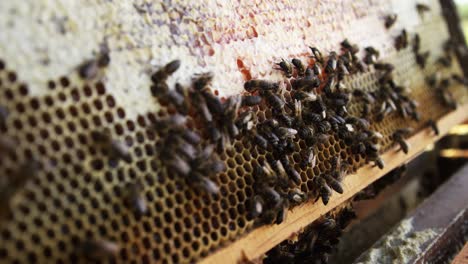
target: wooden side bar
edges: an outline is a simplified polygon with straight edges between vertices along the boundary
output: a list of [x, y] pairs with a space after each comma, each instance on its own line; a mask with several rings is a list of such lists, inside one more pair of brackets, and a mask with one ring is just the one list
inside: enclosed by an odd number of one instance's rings
[[461, 251], [460, 251], [452, 262], [452, 264], [468, 264], [468, 244], [467, 242]]

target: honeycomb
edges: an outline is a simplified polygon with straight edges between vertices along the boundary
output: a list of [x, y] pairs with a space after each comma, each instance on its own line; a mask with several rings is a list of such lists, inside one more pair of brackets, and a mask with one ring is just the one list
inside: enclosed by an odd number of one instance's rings
[[[163, 106], [135, 117], [127, 113], [132, 110], [121, 104], [109, 85], [99, 80], [82, 82], [72, 73], [48, 81], [43, 88], [46, 92], [40, 95], [34, 94], [28, 82], [23, 81], [17, 69], [11, 68], [7, 60], [1, 60], [0, 65], [0, 105], [8, 110], [9, 116], [1, 129], [2, 135], [15, 139], [15, 153], [10, 157], [0, 157], [0, 174], [15, 175], [23, 162], [35, 158], [44, 165], [14, 198], [10, 217], [0, 220], [0, 261], [6, 263], [65, 263], [85, 262], [75, 250], [85, 239], [115, 241], [120, 247], [118, 255], [110, 261], [121, 263], [191, 263], [197, 261], [254, 229], [254, 220], [247, 218], [247, 201], [254, 195], [252, 174], [254, 166], [266, 160], [266, 153], [255, 148], [248, 140], [242, 139], [232, 141], [233, 148], [223, 150], [220, 157], [228, 169], [217, 176], [216, 182], [220, 187], [220, 195], [210, 196], [199, 192], [177, 177], [171, 177], [155, 157], [160, 136], [149, 127], [159, 119], [172, 113]], [[390, 136], [397, 128], [412, 127], [417, 131], [423, 127], [425, 120], [438, 118], [449, 112], [432, 89], [425, 84], [424, 78], [436, 72], [461, 72], [455, 62], [452, 69], [441, 69], [434, 61], [441, 52], [442, 44], [448, 37], [444, 22], [440, 16], [414, 28], [422, 37], [422, 50], [431, 50], [430, 61], [424, 70], [419, 69], [410, 48], [397, 52], [389, 47], [384, 59], [396, 65], [396, 81], [408, 87], [410, 94], [419, 104], [422, 122], [404, 120], [393, 113], [382, 121], [372, 123], [371, 128], [383, 134], [382, 153], [394, 147]], [[363, 166], [366, 159], [355, 155], [334, 135], [329, 141], [316, 147], [318, 163], [315, 168], [301, 169], [297, 164], [300, 160], [300, 152], [306, 147], [303, 141], [296, 140], [293, 162], [301, 177], [300, 190], [313, 194], [316, 190], [312, 178], [331, 169], [330, 159], [338, 154], [355, 168]], [[109, 160], [91, 140], [90, 130], [109, 128], [112, 138], [124, 142], [129, 148], [133, 158], [131, 163], [120, 162], [115, 168], [108, 166]], [[136, 180], [142, 181], [144, 197], [149, 206], [147, 215], [137, 216], [123, 205], [122, 189], [125, 184]], [[372, 68], [369, 72], [346, 77], [345, 83], [349, 88], [370, 91], [377, 89], [377, 75]], [[450, 89], [460, 104], [466, 103], [468, 95], [464, 86], [453, 85]], [[260, 119], [270, 117], [271, 111], [261, 106], [255, 109]], [[349, 111], [360, 111], [357, 103]], [[189, 120], [189, 125], [195, 127], [194, 120]]]

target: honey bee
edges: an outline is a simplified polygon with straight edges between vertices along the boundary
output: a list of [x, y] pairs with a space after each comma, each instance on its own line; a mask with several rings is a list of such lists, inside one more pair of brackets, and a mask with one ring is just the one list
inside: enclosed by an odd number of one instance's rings
[[5, 127], [5, 125], [9, 115], [9, 112], [6, 107], [0, 106], [0, 127]]
[[374, 66], [375, 69], [378, 70], [387, 71], [385, 72], [390, 72], [394, 70], [394, 66], [392, 64], [388, 63], [375, 63]]
[[335, 156], [331, 159], [330, 163], [331, 167], [333, 170], [331, 174], [331, 175], [336, 181], [341, 182], [344, 177], [348, 171], [352, 169], [350, 165], [346, 162], [341, 160], [341, 157], [339, 156]]
[[9, 192], [14, 193], [15, 193], [19, 190], [24, 187], [24, 186], [28, 181], [36, 176], [39, 171], [41, 167], [41, 163], [38, 161], [34, 159], [29, 159], [31, 160], [28, 160], [22, 164], [20, 166], [14, 177], [10, 177], [9, 180], [8, 184]]
[[207, 126], [207, 131], [209, 136], [213, 142], [216, 142], [221, 139], [222, 136], [220, 131], [219, 130], [213, 123], [209, 123]]
[[223, 112], [224, 108], [222, 103], [218, 96], [215, 95], [210, 92], [206, 91], [203, 91], [202, 94], [204, 96], [206, 104], [211, 113], [215, 115], [221, 115]]
[[261, 100], [262, 102], [262, 97], [258, 96], [243, 96], [242, 99], [242, 106], [254, 106], [260, 104]]
[[101, 144], [104, 149], [106, 150], [112, 164], [119, 160], [123, 160], [128, 163], [132, 162], [132, 158], [128, 147], [125, 143], [111, 138], [108, 130], [102, 132], [98, 131], [93, 131], [92, 136], [95, 141]]
[[17, 147], [17, 142], [11, 138], [4, 136], [0, 136], [0, 153], [3, 154], [13, 155], [15, 153], [16, 145]]
[[456, 109], [457, 107], [457, 103], [451, 92], [442, 88], [439, 88], [439, 92], [443, 103], [444, 103], [444, 105], [453, 109]]
[[261, 91], [268, 90], [276, 90], [279, 88], [279, 84], [277, 83], [272, 82], [264, 80], [256, 79], [252, 79], [254, 80], [250, 80], [244, 83], [244, 89], [249, 92], [253, 92], [259, 90], [263, 90]]
[[280, 138], [270, 129], [263, 129], [263, 134], [267, 141], [273, 145], [271, 146], [273, 146], [277, 147], [280, 142]]
[[328, 186], [329, 186], [338, 193], [342, 194], [343, 193], [343, 189], [341, 183], [336, 179], [332, 177], [328, 174], [323, 174], [319, 177], [323, 177], [325, 180]]
[[171, 159], [168, 162], [168, 167], [170, 168], [178, 174], [178, 175], [183, 176], [188, 176], [192, 170], [190, 165], [188, 162], [177, 155], [172, 155]]
[[241, 96], [232, 96], [228, 98], [224, 104], [223, 109], [224, 109], [223, 116], [229, 120], [230, 121], [234, 121], [237, 117], [239, 108], [240, 108], [242, 103], [242, 99]]
[[355, 89], [357, 90], [353, 90], [353, 96], [358, 97], [363, 100], [366, 104], [374, 104], [376, 100], [372, 93], [366, 92], [365, 92], [361, 90]]
[[277, 212], [275, 210], [271, 209], [269, 210], [267, 210], [262, 213], [261, 218], [259, 223], [262, 224], [272, 224], [274, 223], [277, 216]]
[[325, 63], [324, 62], [323, 56], [322, 55], [320, 51], [315, 47], [308, 47], [311, 49], [312, 53], [312, 58], [313, 58], [318, 62], [321, 64]]
[[95, 58], [87, 60], [80, 65], [78, 67], [78, 75], [83, 79], [92, 79], [96, 77], [99, 71], [99, 68], [103, 68], [109, 65], [110, 61], [110, 57], [108, 52], [100, 52]]
[[155, 72], [151, 75], [151, 79], [153, 82], [154, 83], [162, 82], [164, 81], [176, 71], [177, 71], [180, 66], [181, 63], [180, 60], [173, 60]]
[[188, 130], [183, 130], [181, 135], [183, 139], [184, 139], [189, 143], [193, 145], [196, 145], [200, 143], [201, 139], [199, 134], [191, 130], [186, 129]]
[[291, 138], [295, 138], [296, 133], [297, 135], [297, 130], [293, 129], [294, 128], [281, 127], [277, 127], [275, 130], [275, 134], [281, 139]]
[[360, 72], [362, 72], [362, 73], [367, 71], [367, 67], [366, 66], [361, 60], [357, 60], [355, 63], [355, 65], [356, 69]]
[[303, 192], [298, 188], [292, 188], [288, 193], [288, 198], [291, 203], [295, 204], [299, 204], [304, 202], [308, 199], [307, 194]]
[[468, 84], [468, 79], [458, 74], [452, 74], [452, 76], [451, 76], [453, 80], [457, 82], [459, 84], [467, 86]]
[[266, 185], [271, 186], [276, 183], [278, 179], [276, 174], [274, 170], [271, 167], [268, 162], [264, 162], [263, 166], [257, 165], [255, 167], [254, 174], [255, 180], [258, 185]]
[[95, 59], [91, 59], [84, 62], [79, 66], [78, 67], [78, 72], [79, 76], [83, 79], [92, 79], [96, 77], [98, 73], [99, 69], [97, 63]]
[[11, 215], [11, 202], [17, 192], [21, 190], [27, 183], [29, 181], [35, 177], [39, 171], [41, 167], [41, 163], [35, 159], [31, 159], [21, 164], [17, 172], [13, 176], [15, 177], [9, 177], [6, 183], [0, 184], [0, 218]]
[[254, 133], [253, 136], [253, 140], [256, 145], [261, 148], [266, 150], [268, 146], [268, 142], [263, 136], [256, 133]]
[[125, 187], [125, 191], [126, 193], [124, 198], [124, 202], [126, 206], [132, 208], [132, 209], [135, 213], [139, 215], [143, 215], [146, 214], [147, 210], [147, 205], [146, 201], [142, 195], [141, 196], [142, 191], [142, 187], [141, 183], [128, 183]]
[[272, 161], [272, 167], [277, 174], [278, 178], [278, 180], [283, 182], [286, 183], [288, 182], [288, 174], [283, 163], [287, 165], [285, 166], [288, 167], [289, 165], [289, 160], [285, 157], [280, 160], [274, 161]]
[[97, 63], [97, 66], [101, 68], [106, 67], [110, 64], [110, 57], [109, 52], [105, 51], [107, 52], [102, 52], [98, 55], [96, 63]]
[[256, 121], [255, 117], [252, 111], [243, 111], [238, 117], [235, 123], [237, 127], [238, 127], [242, 130], [252, 130], [252, 129], [255, 125], [255, 121]]
[[410, 133], [410, 131], [409, 129], [403, 130], [404, 129], [400, 129], [396, 131], [395, 131], [392, 136], [393, 140], [398, 143], [405, 154], [408, 154], [409, 148], [409, 144], [404, 140], [404, 136]]
[[413, 38], [413, 52], [418, 53], [420, 49], [420, 37], [418, 33], [416, 33]]
[[376, 57], [377, 58], [379, 58], [380, 54], [380, 52], [375, 48], [371, 46], [369, 46], [365, 48], [366, 53], [370, 54]]
[[176, 151], [180, 154], [187, 158], [188, 160], [192, 160], [196, 158], [197, 152], [197, 151], [194, 146], [188, 143], [182, 142], [180, 142], [176, 148]]
[[213, 116], [209, 108], [208, 107], [206, 100], [201, 94], [195, 93], [192, 98], [193, 102], [195, 102], [197, 108], [202, 117], [205, 121], [209, 123], [213, 121]]
[[431, 10], [429, 6], [425, 4], [417, 3], [416, 6], [416, 8], [419, 14], [422, 15], [426, 12], [430, 11]]
[[437, 59], [437, 63], [443, 66], [443, 67], [447, 67], [447, 68], [451, 67], [452, 63], [451, 57], [449, 56], [442, 56]]
[[278, 121], [276, 119], [272, 118], [272, 119], [265, 120], [263, 124], [266, 126], [270, 127], [271, 128], [275, 128], [279, 126], [280, 125]]
[[396, 21], [398, 16], [396, 15], [398, 14], [390, 14], [385, 17], [385, 21], [384, 24], [387, 29], [393, 26]]
[[347, 50], [354, 54], [355, 53], [359, 52], [359, 49], [357, 45], [355, 44], [351, 44], [348, 39], [343, 40], [340, 44], [341, 46], [344, 50]]
[[209, 178], [198, 173], [193, 173], [190, 177], [191, 182], [195, 187], [200, 189], [211, 195], [215, 195], [219, 193], [219, 188], [217, 184]]
[[329, 122], [331, 126], [331, 128], [334, 132], [338, 132], [340, 129], [341, 124], [338, 122], [336, 118], [330, 118], [329, 116]]
[[312, 68], [308, 67], [305, 70], [305, 71], [302, 77], [305, 79], [309, 80], [315, 77], [316, 77], [316, 76]]
[[395, 47], [398, 51], [402, 49], [407, 47], [408, 43], [408, 39], [407, 32], [404, 28], [399, 35], [395, 38]]
[[402, 136], [406, 136], [412, 133], [413, 131], [413, 129], [411, 128], [400, 128], [396, 130], [395, 129], [394, 135]]
[[300, 175], [293, 166], [289, 166], [285, 168], [287, 169], [286, 170], [287, 174], [292, 181], [297, 185], [299, 185], [301, 183], [301, 179]]
[[314, 127], [313, 126], [309, 126], [303, 125], [298, 130], [298, 134], [300, 138], [305, 140], [312, 139], [315, 133]]
[[278, 63], [276, 63], [284, 73], [287, 78], [290, 78], [292, 75], [292, 68], [291, 64], [286, 61], [283, 58], [282, 61]]
[[336, 228], [337, 224], [335, 220], [329, 216], [325, 216], [324, 218], [320, 220], [318, 224], [319, 224], [319, 228], [325, 230], [334, 230], [332, 229]]
[[394, 139], [398, 142], [401, 148], [405, 154], [408, 154], [409, 148], [409, 144], [404, 140], [405, 139], [399, 138]]
[[188, 107], [185, 100], [185, 95], [181, 93], [180, 94], [178, 90], [168, 90], [167, 93], [167, 97], [172, 104], [181, 112], [183, 113], [187, 113], [188, 111]]
[[337, 56], [336, 52], [332, 51], [333, 52], [330, 52], [327, 63], [325, 68], [325, 72], [328, 74], [332, 74], [335, 73], [337, 66]]
[[115, 242], [107, 240], [99, 240], [95, 241], [91, 240], [86, 240], [81, 243], [79, 248], [78, 253], [88, 259], [96, 260], [100, 260], [115, 257], [120, 249], [118, 245]]
[[283, 199], [281, 204], [277, 213], [276, 220], [276, 224], [281, 224], [282, 222], [286, 220], [289, 207], [289, 204], [288, 200], [285, 200]]
[[274, 109], [273, 108], [274, 112], [273, 113], [276, 118], [284, 125], [288, 127], [291, 127], [294, 121], [294, 117], [290, 116], [286, 114], [282, 111], [284, 109], [279, 109], [279, 111], [278, 111]]
[[276, 208], [281, 204], [282, 200], [281, 196], [274, 188], [269, 186], [264, 186], [260, 191], [264, 200], [269, 207], [271, 206], [271, 208]]
[[319, 189], [319, 194], [320, 196], [316, 198], [318, 199], [319, 197], [322, 198], [323, 205], [327, 205], [332, 194], [332, 190], [331, 189], [327, 184], [325, 180], [321, 177], [315, 177], [314, 180], [317, 185], [318, 185]]
[[306, 70], [304, 65], [301, 60], [297, 59], [298, 58], [293, 58], [292, 61], [292, 63], [296, 69], [298, 76], [304, 76], [304, 74]]
[[197, 75], [197, 77], [192, 80], [192, 84], [194, 89], [197, 91], [201, 91], [205, 89], [211, 82], [213, 78], [213, 77], [212, 73], [207, 72], [209, 73], [204, 73]]
[[379, 169], [383, 169], [385, 165], [384, 161], [379, 157], [375, 157], [374, 160], [375, 165], [379, 167]]
[[320, 86], [320, 80], [318, 77], [314, 76], [310, 78], [307, 78], [295, 79], [293, 83], [292, 81], [292, 85], [293, 89], [298, 90], [303, 90], [310, 91]]
[[[173, 114], [168, 117], [160, 119], [158, 119], [155, 123], [154, 121], [153, 128], [156, 130], [161, 131], [165, 131], [169, 129], [170, 128], [175, 128], [173, 127], [179, 128], [184, 126], [187, 121], [187, 117], [183, 115], [179, 114]], [[92, 136], [96, 141], [105, 142], [105, 137], [101, 136], [104, 135], [108, 134], [108, 131], [105, 131], [104, 134], [100, 132], [93, 132]]]
[[217, 174], [226, 170], [226, 166], [223, 161], [217, 160], [211, 160], [211, 162], [207, 162], [209, 163], [203, 167], [206, 167], [208, 171], [209, 171], [213, 174]]
[[263, 210], [264, 204], [263, 198], [259, 195], [255, 195], [250, 201], [250, 211], [249, 209], [250, 216], [253, 220], [254, 219], [258, 217], [262, 214]]
[[416, 61], [418, 65], [422, 68], [425, 68], [428, 57], [429, 59], [430, 53], [428, 50], [427, 52], [421, 53], [416, 54]]
[[298, 100], [295, 99], [294, 102], [294, 111], [295, 117], [298, 119], [296, 120], [301, 120], [302, 118], [302, 102]]
[[317, 129], [318, 133], [322, 133], [323, 134], [328, 133], [331, 129], [331, 125], [329, 121], [325, 120], [322, 121], [317, 124]]
[[445, 55], [450, 56], [450, 54], [454, 53], [457, 48], [457, 45], [455, 41], [449, 38], [449, 39], [446, 40], [443, 45], [443, 51], [447, 54]]
[[365, 64], [366, 63], [368, 65], [370, 65], [376, 63], [376, 59], [375, 55], [368, 53], [367, 52], [363, 60]]
[[151, 94], [155, 97], [157, 97], [158, 99], [159, 96], [167, 94], [169, 90], [169, 87], [166, 82], [160, 82], [156, 83], [153, 83], [150, 87]]
[[349, 224], [352, 220], [357, 218], [357, 216], [355, 212], [352, 207], [353, 206], [347, 206], [349, 207], [345, 207], [340, 213], [337, 222], [342, 229], [345, 229]]
[[317, 133], [314, 139], [317, 144], [322, 144], [326, 143], [330, 139], [330, 135], [329, 134]]
[[355, 144], [354, 144], [351, 149], [352, 150], [354, 154], [364, 154], [366, 151], [366, 146], [363, 142], [359, 142]]
[[432, 119], [430, 119], [426, 122], [427, 126], [428, 126], [432, 129], [436, 136], [438, 136], [440, 132], [436, 122]]
[[335, 85], [335, 78], [333, 76], [329, 76], [331, 77], [328, 77], [326, 82], [324, 86], [323, 85], [323, 90], [327, 96], [332, 96], [333, 92], [332, 89]]
[[269, 91], [264, 91], [263, 94], [265, 97], [269, 105], [278, 111], [283, 109], [285, 104], [284, 100], [282, 99], [277, 95]]
[[370, 127], [370, 123], [369, 122], [366, 118], [362, 118], [349, 116], [345, 119], [346, 123], [347, 123], [351, 124], [360, 129], [367, 129]]
[[[322, 68], [320, 64], [319, 66], [320, 63], [316, 62], [313, 66], [312, 68], [313, 72], [316, 76], [321, 76], [322, 72]], [[307, 75], [306, 76], [307, 78]]]

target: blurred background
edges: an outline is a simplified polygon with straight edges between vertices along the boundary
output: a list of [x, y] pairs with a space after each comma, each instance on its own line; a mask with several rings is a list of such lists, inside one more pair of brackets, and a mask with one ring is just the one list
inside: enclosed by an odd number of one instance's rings
[[459, 12], [460, 17], [462, 20], [462, 25], [464, 32], [465, 36], [465, 40], [468, 32], [468, 0], [456, 0], [455, 3], [457, 4]]
[[[336, 253], [332, 255], [330, 263], [346, 263], [356, 259], [363, 251], [369, 248], [381, 237], [390, 230], [427, 198], [442, 184], [446, 181], [468, 161], [468, 121], [451, 129], [449, 133], [435, 144], [427, 147], [425, 152], [406, 164], [406, 172], [398, 179], [391, 183], [384, 179], [379, 180], [367, 189], [371, 189], [377, 195], [372, 199], [355, 202], [356, 212], [360, 221], [356, 221], [350, 225], [347, 233], [343, 236]], [[457, 6], [466, 41], [468, 41], [468, 0], [455, 0]], [[375, 188], [384, 184], [385, 188]], [[392, 177], [383, 177], [388, 179]]]

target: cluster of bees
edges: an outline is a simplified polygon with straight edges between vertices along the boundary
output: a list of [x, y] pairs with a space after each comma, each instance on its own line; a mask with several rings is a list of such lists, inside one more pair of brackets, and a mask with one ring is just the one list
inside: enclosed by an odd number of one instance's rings
[[[449, 76], [443, 76], [439, 70], [438, 72], [432, 75], [426, 77], [426, 81], [429, 86], [436, 92], [438, 98], [440, 98], [443, 105], [453, 110], [457, 108], [457, 102], [453, 95], [449, 89], [452, 84], [457, 84], [461, 85], [468, 86], [468, 79], [458, 74], [453, 74]], [[444, 44], [443, 48], [444, 54], [437, 59], [436, 62], [439, 67], [446, 68], [450, 68], [452, 64], [452, 58], [455, 54], [457, 47], [456, 43], [449, 39]]]
[[[405, 93], [405, 89], [394, 82], [392, 75], [394, 65], [387, 63], [377, 62], [380, 53], [373, 47], [365, 47], [366, 55], [362, 61], [357, 57], [359, 47], [345, 39], [341, 44], [341, 55], [333, 51], [325, 58], [316, 47], [311, 47], [311, 63], [306, 66], [301, 60], [294, 58], [290, 62], [283, 60], [277, 64], [288, 80], [276, 82], [257, 79], [247, 81], [244, 86], [245, 90], [251, 94], [263, 98], [263, 103], [271, 112], [271, 118], [261, 122], [257, 122], [251, 130], [253, 141], [259, 149], [266, 151], [266, 159], [262, 164], [258, 164], [254, 172], [256, 193], [249, 205], [251, 217], [265, 224], [280, 223], [284, 220], [287, 206], [297, 204], [307, 200], [307, 195], [297, 187], [301, 182], [300, 174], [296, 170], [296, 166], [303, 169], [316, 167], [315, 146], [328, 141], [330, 136], [335, 135], [349, 147], [355, 155], [360, 155], [382, 169], [385, 165], [379, 155], [381, 134], [370, 129], [370, 123], [372, 119], [380, 121], [393, 112], [398, 112], [404, 117], [418, 119], [419, 115], [416, 110], [417, 104]], [[323, 203], [327, 204], [333, 191], [342, 193], [341, 179], [351, 171], [351, 166], [338, 157], [331, 157], [331, 171], [316, 176], [313, 180], [317, 186], [317, 199], [321, 198]], [[379, 80], [381, 89], [371, 92], [356, 90], [352, 91], [344, 86], [343, 81], [346, 75], [365, 71], [372, 65], [381, 75]], [[289, 158], [294, 151], [294, 141], [297, 139], [303, 140], [307, 146], [307, 150], [302, 153], [302, 161], [294, 165]], [[349, 113], [347, 107], [353, 97], [363, 103], [361, 112], [358, 116]], [[410, 131], [406, 133], [397, 133], [396, 141], [405, 147], [406, 153], [408, 146], [404, 140]], [[286, 97], [287, 92], [290, 96]]]
[[[342, 41], [343, 55], [332, 51], [326, 59], [317, 48], [311, 46], [313, 65], [305, 65], [300, 59], [293, 59], [290, 63], [284, 60], [277, 64], [287, 78], [295, 77], [287, 81], [274, 82], [257, 79], [247, 81], [243, 86], [249, 95], [231, 96], [223, 102], [210, 91], [211, 74], [206, 73], [195, 76], [188, 88], [176, 83], [174, 90], [168, 88], [165, 80], [179, 68], [181, 62], [176, 60], [169, 63], [158, 70], [151, 76], [153, 83], [151, 87], [152, 94], [164, 105], [170, 105], [176, 112], [161, 120], [157, 120], [154, 127], [162, 139], [158, 146], [160, 159], [170, 174], [175, 174], [187, 180], [190, 184], [215, 196], [220, 191], [211, 177], [225, 170], [223, 163], [218, 161], [215, 153], [229, 147], [232, 139], [250, 140], [260, 152], [267, 152], [266, 159], [254, 167], [255, 186], [255, 194], [249, 202], [249, 216], [260, 224], [281, 223], [285, 218], [289, 207], [307, 200], [307, 195], [298, 188], [302, 178], [290, 158], [295, 151], [295, 142], [297, 138], [304, 140], [308, 148], [302, 155], [303, 159], [299, 165], [302, 169], [315, 167], [317, 158], [315, 152], [315, 145], [327, 142], [334, 132], [356, 151], [357, 155], [362, 154], [382, 168], [384, 165], [378, 154], [380, 134], [371, 130], [369, 121], [363, 117], [353, 116], [348, 113], [347, 107], [352, 95], [343, 85], [343, 80], [346, 75], [360, 71], [365, 71], [365, 64], [357, 58], [358, 47], [346, 41]], [[317, 197], [327, 204], [333, 191], [342, 193], [343, 189], [340, 183], [344, 175], [350, 171], [350, 165], [343, 161], [338, 157], [333, 157], [333, 171], [315, 177], [314, 182], [318, 185]], [[259, 121], [253, 109], [258, 106], [268, 108], [272, 117], [267, 120]], [[187, 114], [200, 125], [199, 130], [201, 134], [190, 130], [187, 125]], [[291, 99], [285, 97], [286, 92], [290, 94]]]
[[267, 264], [272, 263], [328, 263], [328, 259], [333, 250], [339, 242], [340, 237], [343, 231], [356, 216], [351, 206], [346, 206], [335, 213], [334, 217], [330, 214], [325, 215], [324, 217], [306, 228], [303, 233], [300, 234], [297, 242], [293, 243], [287, 241], [283, 242], [268, 252], [263, 262]]
[[[161, 137], [156, 147], [159, 151], [158, 155], [166, 169], [168, 175], [177, 175], [196, 188], [211, 195], [219, 194], [219, 186], [210, 178], [226, 169], [225, 164], [219, 160], [216, 149], [225, 147], [226, 142], [230, 142], [230, 138], [238, 135], [239, 131], [234, 124], [234, 120], [241, 102], [233, 99], [223, 102], [216, 96], [210, 92], [207, 88], [212, 78], [211, 74], [201, 74], [194, 79], [190, 87], [184, 87], [177, 82], [174, 89], [169, 89], [165, 80], [180, 67], [180, 60], [174, 60], [155, 72], [151, 77], [153, 83], [151, 90], [153, 96], [159, 100], [161, 104], [170, 105], [175, 109], [175, 113], [156, 121], [152, 129]], [[208, 143], [202, 142], [202, 135], [187, 127], [188, 117], [189, 111], [203, 122], [203, 127], [208, 138]], [[225, 122], [233, 126], [224, 126]]]

